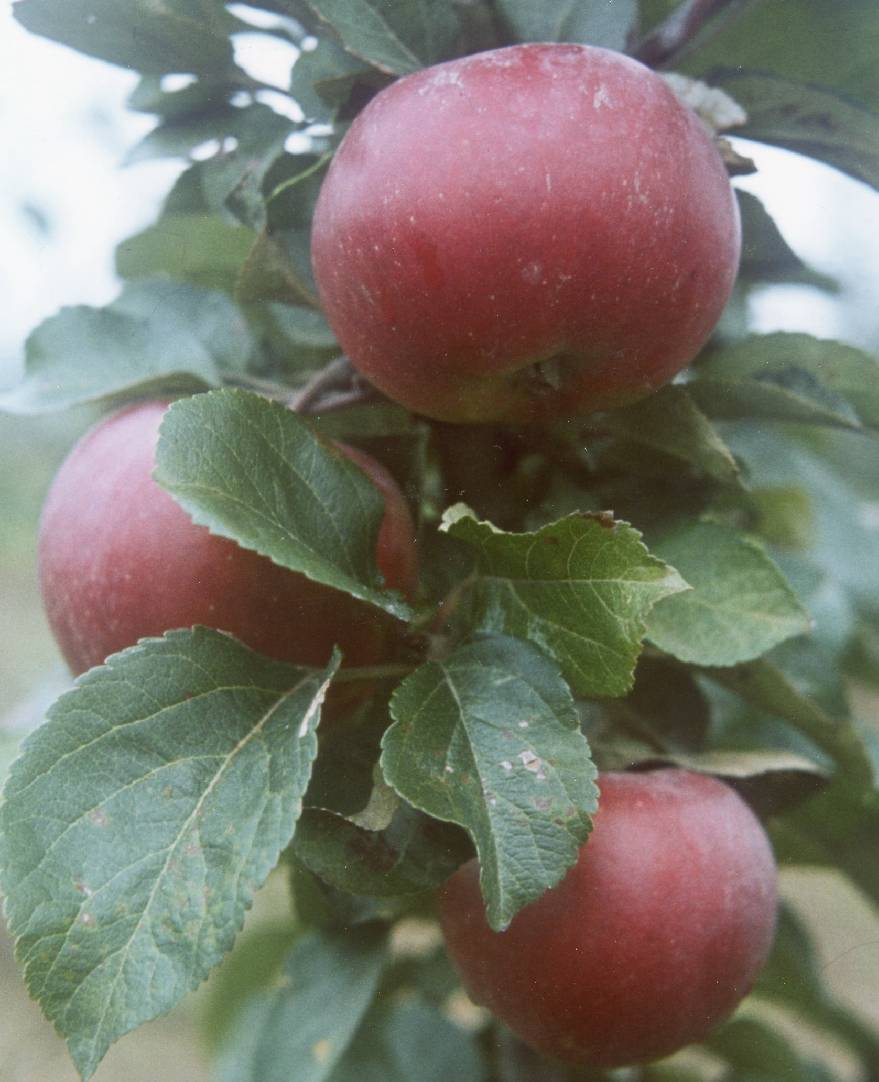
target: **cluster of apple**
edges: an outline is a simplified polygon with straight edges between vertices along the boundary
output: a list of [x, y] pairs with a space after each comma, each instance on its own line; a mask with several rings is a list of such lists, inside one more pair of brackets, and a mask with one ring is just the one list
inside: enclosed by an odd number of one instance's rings
[[[427, 417], [450, 422], [518, 424], [568, 417], [633, 401], [669, 380], [692, 360], [716, 324], [735, 278], [740, 242], [737, 210], [727, 175], [710, 134], [656, 74], [622, 55], [581, 45], [525, 45], [467, 57], [402, 78], [375, 97], [351, 126], [332, 162], [313, 222], [313, 262], [324, 311], [350, 361], [390, 398]], [[567, 878], [497, 934], [486, 924], [474, 861], [453, 875], [441, 897], [441, 917], [448, 946], [470, 992], [541, 1053], [570, 1061], [612, 1066], [657, 1058], [703, 1035], [746, 994], [769, 950], [775, 919], [775, 866], [764, 830], [735, 792], [714, 779], [678, 770], [603, 775], [594, 832]], [[349, 665], [374, 665], [393, 649], [394, 622], [377, 610], [207, 532], [151, 479], [163, 401], [124, 408], [86, 435], [63, 464], [47, 500], [42, 522], [40, 557], [43, 592], [51, 626], [72, 669], [78, 674], [140, 638], [199, 623], [228, 631], [264, 654], [302, 664], [322, 664], [337, 643]], [[363, 452], [340, 444], [335, 448], [361, 468], [382, 493], [386, 505], [375, 557], [387, 585], [413, 597], [417, 580], [415, 531], [406, 500], [388, 471]]]

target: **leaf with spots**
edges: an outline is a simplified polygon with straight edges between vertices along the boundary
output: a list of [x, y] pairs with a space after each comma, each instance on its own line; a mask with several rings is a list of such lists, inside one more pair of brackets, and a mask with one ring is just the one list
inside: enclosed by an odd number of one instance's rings
[[319, 439], [305, 421], [284, 406], [248, 392], [223, 389], [174, 403], [162, 421], [155, 477], [201, 525], [319, 583], [344, 591], [404, 619], [410, 610], [398, 594], [385, 591], [375, 561], [376, 541], [384, 510], [384, 498], [363, 471], [326, 442]]
[[460, 825], [470, 833], [480, 858], [482, 888], [491, 925], [498, 930], [507, 926], [517, 911], [558, 883], [573, 864], [591, 828], [591, 817], [597, 806], [596, 772], [586, 738], [582, 735], [573, 698], [556, 665], [530, 644], [503, 636], [491, 636], [457, 649], [449, 658], [424, 664], [402, 683], [390, 701], [394, 723], [385, 734], [381, 764], [386, 779], [403, 798], [433, 817]]
[[88, 673], [50, 709], [46, 724], [29, 737], [8, 781], [0, 816], [2, 835], [2, 884], [8, 921], [29, 990], [65, 1038], [84, 1080], [91, 1077], [110, 1045], [128, 1031], [166, 1011], [200, 983], [231, 946], [254, 895], [291, 839], [317, 751], [316, 728], [337, 657], [324, 672], [297, 668], [260, 657], [223, 633], [198, 628], [144, 641]]
[[454, 537], [473, 546], [478, 552], [480, 573], [469, 594], [465, 618], [474, 630], [501, 632], [530, 641], [555, 657], [575, 692], [585, 696], [620, 696], [630, 690], [648, 612], [660, 599], [688, 588], [674, 569], [649, 554], [637, 530], [607, 514], [574, 513], [531, 533], [505, 533], [487, 522], [477, 521], [466, 507], [461, 504], [447, 510], [442, 527]]
[[385, 963], [384, 929], [370, 923], [334, 934], [327, 931], [310, 933], [298, 940], [287, 957], [280, 987], [255, 999], [246, 1010], [221, 1057], [217, 1077], [220, 1082], [321, 1082], [329, 1077], [348, 1047], [375, 994]]

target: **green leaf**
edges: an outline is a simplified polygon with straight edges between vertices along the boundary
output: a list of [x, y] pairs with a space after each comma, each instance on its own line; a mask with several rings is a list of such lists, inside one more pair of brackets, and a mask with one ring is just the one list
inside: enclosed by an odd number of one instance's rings
[[119, 297], [111, 304], [111, 309], [144, 321], [156, 339], [156, 352], [174, 352], [182, 355], [185, 347], [194, 357], [206, 352], [221, 373], [239, 373], [245, 370], [255, 348], [252, 334], [242, 311], [226, 293], [159, 279], [152, 279], [127, 283]]
[[236, 290], [239, 299], [249, 301], [267, 299], [318, 307], [317, 292], [311, 266], [311, 225], [315, 206], [329, 156], [304, 155], [295, 157], [287, 154], [280, 163], [290, 173], [270, 191], [267, 202], [267, 225], [257, 238], [242, 267]]
[[756, 989], [759, 994], [795, 1011], [797, 1017], [840, 1039], [861, 1057], [865, 1068], [869, 1068], [879, 1058], [879, 1040], [870, 1029], [840, 1003], [834, 1001], [824, 983], [822, 966], [806, 930], [789, 907], [781, 905], [773, 950], [768, 964], [759, 977]]
[[255, 925], [251, 930], [246, 928], [211, 979], [200, 1015], [200, 1028], [213, 1053], [225, 1043], [231, 1030], [251, 999], [277, 978], [283, 961], [299, 934], [299, 930], [288, 920]]
[[91, 56], [146, 73], [216, 72], [234, 68], [232, 47], [228, 34], [240, 25], [221, 5], [209, 0], [129, 0], [124, 5], [115, 0], [18, 0], [13, 9], [16, 18], [25, 28]]
[[242, 78], [237, 74], [227, 79], [217, 79], [206, 76], [196, 79], [179, 89], [164, 90], [161, 75], [144, 75], [129, 96], [125, 105], [131, 110], [159, 116], [164, 119], [188, 117], [213, 113], [227, 114], [231, 108], [228, 99], [242, 89]]
[[[840, 342], [818, 339], [806, 334], [778, 332], [769, 335], [751, 336], [710, 353], [687, 386], [689, 392], [715, 416], [731, 418], [742, 416], [740, 406], [750, 403], [748, 417], [758, 416], [851, 428], [868, 427], [879, 431], [879, 361], [863, 351]], [[724, 407], [723, 395], [731, 395], [731, 403]]]
[[542, 0], [541, 4], [529, 0], [496, 0], [496, 6], [504, 23], [517, 42], [570, 42], [590, 44], [620, 51], [625, 48], [630, 34], [638, 22], [638, 0], [576, 0]]
[[775, 222], [759, 199], [747, 190], [735, 189], [742, 226], [741, 275], [750, 281], [792, 281], [810, 284], [833, 292], [837, 287], [832, 279], [808, 268], [788, 244]]
[[746, 72], [723, 73], [718, 81], [748, 110], [748, 121], [736, 134], [761, 142], [783, 147], [822, 161], [875, 188], [879, 187], [879, 148], [876, 137], [877, 113], [863, 108], [832, 93], [797, 82]]
[[162, 421], [154, 476], [200, 524], [312, 580], [346, 592], [405, 620], [411, 611], [397, 594], [384, 591], [375, 562], [376, 541], [384, 511], [384, 500], [375, 485], [341, 453], [320, 442], [304, 420], [280, 404], [244, 391], [220, 390], [173, 403]]
[[234, 135], [237, 141], [236, 146], [205, 162], [202, 171], [202, 186], [209, 206], [215, 210], [228, 209], [241, 221], [255, 230], [264, 227], [266, 216], [263, 183], [270, 168], [281, 155], [287, 139], [296, 126], [286, 117], [281, 116], [265, 105], [255, 104], [237, 111], [236, 123], [225, 134]]
[[708, 751], [654, 755], [642, 761], [639, 765], [647, 763], [681, 768], [721, 778], [737, 790], [762, 817], [779, 814], [812, 797], [826, 787], [829, 772], [818, 764], [802, 755], [771, 749], [749, 751], [716, 749]]
[[782, 1034], [753, 1017], [737, 1017], [710, 1035], [704, 1042], [707, 1048], [734, 1068], [734, 1078], [743, 1082], [773, 1082], [786, 1078], [795, 1078], [804, 1082], [822, 1082], [824, 1076], [812, 1072], [814, 1065], [801, 1058], [795, 1049]]
[[470, 847], [461, 844], [463, 837], [458, 831], [402, 805], [385, 830], [373, 831], [331, 811], [307, 808], [300, 819], [293, 844], [293, 853], [312, 872], [334, 888], [353, 894], [386, 897], [415, 894], [437, 888], [471, 855]]
[[688, 524], [653, 547], [658, 555], [678, 568], [693, 590], [661, 601], [648, 617], [648, 636], [661, 649], [685, 662], [723, 667], [756, 658], [784, 640], [810, 630], [810, 618], [780, 572], [757, 542], [727, 527], [704, 521]]
[[879, 9], [873, 0], [846, 0], [843, 19], [839, 7], [824, 0], [751, 0], [733, 8], [728, 17], [707, 25], [704, 34], [695, 40], [684, 64], [684, 71], [704, 75], [709, 82], [715, 81], [716, 70], [755, 72], [782, 78], [799, 85], [803, 101], [807, 94], [806, 84], [836, 92], [873, 110], [879, 109], [879, 73], [875, 60], [875, 44], [879, 30]]
[[518, 910], [558, 883], [574, 862], [591, 828], [591, 817], [597, 806], [596, 773], [571, 695], [555, 666], [530, 644], [497, 635], [457, 649], [448, 659], [423, 665], [400, 685], [390, 702], [394, 723], [383, 739], [382, 767], [386, 779], [404, 799], [434, 817], [463, 826], [474, 840], [480, 859], [482, 888], [491, 925], [498, 930], [507, 926]]
[[404, 75], [445, 57], [458, 29], [458, 23], [452, 5], [445, 0], [308, 0], [309, 6], [334, 33], [348, 52], [388, 75]]
[[449, 1021], [439, 1010], [417, 999], [377, 1007], [366, 1016], [344, 1056], [330, 1077], [329, 1082], [447, 1082], [451, 1079], [461, 1082], [483, 1082], [487, 1072], [474, 1037]]
[[[177, 157], [186, 158], [197, 147], [212, 140], [218, 140], [227, 135], [236, 134], [241, 125], [235, 123], [246, 110], [235, 107], [222, 99], [207, 108], [193, 112], [174, 113], [162, 120], [126, 153], [123, 163], [129, 165], [144, 161]], [[250, 108], [265, 109], [264, 105]], [[199, 87], [201, 83], [196, 83], [191, 89]]]
[[327, 124], [333, 122], [339, 109], [348, 99], [355, 84], [360, 81], [375, 82], [378, 74], [374, 68], [353, 56], [329, 38], [325, 37], [319, 40], [315, 48], [302, 51], [294, 64], [290, 84], [290, 93], [310, 121]]
[[221, 633], [196, 628], [145, 641], [90, 672], [50, 710], [46, 725], [29, 738], [7, 784], [0, 819], [3, 841], [2, 888], [7, 900], [7, 915], [29, 990], [67, 1040], [73, 1059], [84, 1078], [90, 1078], [111, 1043], [138, 1025], [163, 1013], [199, 984], [230, 947], [253, 897], [291, 838], [317, 748], [315, 730], [337, 657], [323, 674], [268, 661]]
[[736, 455], [744, 464], [754, 485], [796, 485], [808, 493], [812, 513], [814, 541], [806, 555], [834, 582], [840, 585], [859, 606], [874, 607], [879, 596], [879, 560], [875, 559], [877, 536], [873, 504], [876, 500], [879, 474], [879, 440], [864, 438], [864, 434], [827, 429], [789, 429], [785, 432], [768, 425], [742, 423], [726, 427], [725, 435]]
[[220, 1060], [217, 1075], [219, 1082], [304, 1082], [322, 1082], [332, 1076], [333, 1069], [351, 1041], [374, 996], [385, 961], [384, 930], [374, 924], [347, 929], [337, 936], [326, 932], [312, 932], [299, 939], [285, 961], [283, 983], [275, 991], [265, 994], [245, 1011]]
[[442, 529], [478, 550], [480, 575], [471, 589], [469, 620], [474, 629], [498, 631], [528, 640], [555, 657], [575, 691], [585, 696], [615, 696], [629, 691], [647, 616], [658, 600], [686, 589], [686, 582], [671, 568], [648, 553], [637, 530], [604, 514], [573, 514], [531, 533], [506, 533], [485, 522], [479, 522], [461, 505], [446, 512]]
[[120, 297], [108, 308], [75, 307], [66, 309], [42, 323], [27, 339], [25, 378], [19, 386], [0, 396], [0, 409], [29, 414], [68, 408], [83, 403], [124, 396], [178, 394], [219, 385], [222, 370], [243, 370], [254, 346], [243, 315], [226, 295], [167, 281], [146, 281], [129, 284]]
[[695, 404], [687, 390], [679, 386], [667, 386], [632, 406], [613, 411], [603, 418], [603, 423], [613, 432], [654, 451], [669, 455], [693, 468], [696, 472], [728, 485], [740, 485], [738, 467], [732, 454], [715, 428]]
[[322, 313], [315, 309], [286, 304], [269, 302], [264, 308], [262, 324], [270, 344], [270, 348], [279, 368], [286, 372], [300, 373], [314, 371], [335, 356], [340, 355], [341, 350]]
[[163, 216], [156, 224], [121, 242], [116, 249], [116, 271], [124, 279], [136, 279], [158, 275], [232, 293], [238, 275], [253, 243], [253, 232], [243, 226], [230, 224], [218, 216], [194, 213]]
[[764, 658], [741, 665], [703, 670], [710, 679], [766, 713], [783, 719], [800, 731], [837, 763], [853, 795], [874, 788], [874, 767], [864, 743], [854, 727], [848, 722], [831, 717], [816, 703], [798, 689], [776, 665]]

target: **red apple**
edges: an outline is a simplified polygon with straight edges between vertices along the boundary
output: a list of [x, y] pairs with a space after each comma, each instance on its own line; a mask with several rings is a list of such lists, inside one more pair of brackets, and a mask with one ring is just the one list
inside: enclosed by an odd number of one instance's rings
[[618, 53], [581, 45], [535, 43], [467, 56], [408, 75], [379, 93], [356, 119], [340, 145], [322, 187], [313, 222], [312, 255], [320, 296], [331, 326], [354, 365], [389, 397], [426, 416], [454, 422], [518, 422], [576, 414], [632, 402], [670, 379], [692, 360], [718, 321], [734, 282], [741, 245], [737, 205], [719, 154], [701, 122], [650, 69]]
[[[193, 523], [188, 514], [151, 478], [159, 427], [167, 402], [142, 402], [104, 419], [79, 441], [61, 467], [48, 494], [41, 520], [39, 558], [42, 593], [50, 626], [71, 669], [78, 674], [143, 637], [160, 635], [170, 629], [202, 624], [232, 633], [251, 648], [275, 658], [305, 665], [325, 664], [335, 643], [343, 648], [346, 664], [367, 665], [383, 660], [394, 630], [391, 618], [346, 594], [314, 582]], [[414, 529], [408, 506], [395, 481], [379, 463], [361, 451], [337, 443], [338, 449], [361, 468], [385, 496], [385, 513], [377, 540], [376, 559], [387, 585], [412, 596], [416, 574]]]
[[747, 994], [771, 947], [776, 915], [776, 869], [767, 836], [752, 812], [733, 790], [714, 778], [669, 768], [647, 773], [605, 773], [600, 779], [601, 798], [593, 832], [574, 866], [560, 885], [518, 913], [505, 932], [493, 932], [486, 922], [475, 860], [463, 866], [448, 881], [441, 900], [441, 919], [447, 947], [472, 998], [490, 1009], [532, 1047], [550, 1058], [602, 1067], [620, 1066], [657, 1059], [705, 1036]]

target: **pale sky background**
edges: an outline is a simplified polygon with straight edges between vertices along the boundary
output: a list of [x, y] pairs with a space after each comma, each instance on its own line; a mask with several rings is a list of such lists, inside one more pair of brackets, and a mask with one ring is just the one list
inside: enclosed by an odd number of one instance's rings
[[[0, 158], [0, 236], [3, 240], [0, 268], [0, 384], [16, 379], [25, 335], [42, 319], [69, 303], [106, 304], [120, 288], [113, 272], [113, 249], [119, 240], [150, 223], [182, 164], [165, 159], [121, 168], [122, 156], [154, 125], [151, 117], [126, 111], [124, 103], [138, 76], [24, 32], [12, 18], [10, 0], [0, 0], [0, 132], [5, 153]], [[837, 298], [803, 286], [769, 287], [753, 298], [751, 312], [756, 330], [796, 329], [879, 349], [879, 259], [875, 258], [879, 231], [879, 196], [866, 187], [816, 163], [780, 151], [751, 145], [742, 148], [756, 158], [760, 174], [736, 182], [759, 195], [796, 251], [814, 267], [839, 279], [843, 294]], [[284, 85], [295, 50], [277, 39], [245, 34], [235, 40], [238, 62], [264, 80]], [[241, 8], [238, 13], [254, 18], [253, 9]]]

